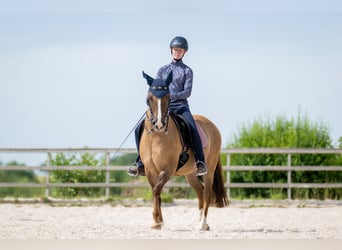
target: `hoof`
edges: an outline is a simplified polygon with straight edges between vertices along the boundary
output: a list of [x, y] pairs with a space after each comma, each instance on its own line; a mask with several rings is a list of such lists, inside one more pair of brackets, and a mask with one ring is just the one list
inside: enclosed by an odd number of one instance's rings
[[156, 223], [152, 224], [151, 228], [154, 229], [159, 229], [159, 231], [162, 227], [162, 223]]
[[210, 228], [208, 224], [205, 224], [207, 225], [202, 226], [200, 230], [201, 231], [210, 231]]

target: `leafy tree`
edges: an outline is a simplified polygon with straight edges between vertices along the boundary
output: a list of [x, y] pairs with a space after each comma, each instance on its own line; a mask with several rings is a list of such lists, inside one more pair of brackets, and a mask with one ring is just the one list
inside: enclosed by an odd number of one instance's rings
[[[235, 134], [233, 142], [227, 145], [230, 148], [258, 148], [267, 147], [300, 148], [332, 148], [332, 141], [329, 134], [329, 130], [327, 126], [321, 122], [317, 123], [310, 121], [308, 117], [299, 113], [296, 119], [294, 118], [288, 119], [284, 116], [278, 116], [274, 119], [259, 119], [250, 124], [244, 125], [239, 129], [238, 134]], [[232, 165], [266, 165], [283, 166], [287, 165], [287, 155], [283, 154], [245, 154], [241, 155], [232, 155]], [[287, 182], [287, 173], [280, 171], [269, 172], [263, 171], [252, 172], [250, 171], [239, 171], [231, 173], [231, 178], [232, 182]], [[335, 172], [297, 171], [292, 173], [292, 182], [341, 182], [342, 178], [342, 173]], [[292, 165], [323, 166], [334, 165], [337, 159], [337, 155], [319, 154], [300, 154], [296, 155], [292, 155]], [[286, 190], [262, 189], [250, 189], [232, 189], [232, 196], [269, 198], [273, 196], [282, 198], [286, 197]], [[337, 198], [341, 197], [341, 190], [333, 189], [329, 191], [329, 195], [321, 189], [300, 190], [296, 189], [292, 191], [295, 198]]]
[[[12, 182], [21, 183], [39, 183], [39, 180], [35, 174], [32, 170], [18, 170], [14, 171], [10, 170], [1, 170], [0, 173], [0, 182], [8, 183]], [[37, 188], [25, 188], [9, 187], [7, 188], [1, 188], [0, 197], [27, 197], [40, 196], [44, 193], [43, 189]], [[11, 161], [6, 164], [6, 166], [25, 166], [25, 164], [16, 162], [17, 161]]]
[[[51, 183], [99, 183], [105, 181], [105, 172], [96, 170], [76, 170], [72, 171], [68, 170], [56, 170], [51, 172], [50, 179]], [[86, 153], [80, 155], [73, 153], [67, 154], [59, 153], [52, 157], [51, 158], [51, 166], [97, 166], [105, 164], [105, 159], [104, 155], [101, 159], [96, 159], [95, 155]], [[100, 196], [104, 194], [104, 188], [86, 188], [70, 187], [68, 188], [58, 188], [54, 189], [53, 195], [58, 196], [73, 197], [80, 196], [84, 196], [93, 197]]]
[[[137, 158], [137, 154], [131, 153], [133, 154], [124, 154], [115, 158], [110, 161], [110, 165], [117, 166], [125, 166], [132, 165], [132, 164], [135, 160]], [[126, 171], [111, 171], [111, 173], [110, 178], [111, 182], [128, 182], [132, 180], [132, 178], [128, 176]], [[121, 195], [125, 196], [125, 194], [131, 194], [132, 190], [127, 191], [127, 189], [121, 188], [110, 188], [110, 193], [114, 195]]]

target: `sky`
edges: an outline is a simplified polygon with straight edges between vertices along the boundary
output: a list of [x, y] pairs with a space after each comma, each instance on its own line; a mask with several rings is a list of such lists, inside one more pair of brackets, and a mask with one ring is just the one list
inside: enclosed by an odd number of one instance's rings
[[[221, 132], [224, 148], [241, 126], [258, 118], [281, 115], [296, 117], [300, 111], [315, 122], [322, 122], [328, 126], [335, 146], [342, 133], [342, 69], [342, 5], [340, 1], [326, 0], [276, 1], [266, 0], [254, 1], [250, 0], [234, 1], [215, 0], [207, 1], [194, 0], [154, 1], [64, 0], [54, 1], [32, 0], [0, 0], [0, 148], [46, 148], [87, 147], [118, 148], [128, 136], [122, 147], [135, 148], [134, 135], [129, 133], [146, 109], [147, 85], [141, 74], [142, 70], [154, 77], [161, 66], [171, 62], [169, 43], [172, 38], [179, 35], [186, 37], [189, 43], [189, 50], [183, 61], [192, 68], [194, 73], [193, 90], [189, 102], [192, 113], [205, 115], [217, 125]], [[6, 156], [0, 154], [0, 161], [7, 161]]]

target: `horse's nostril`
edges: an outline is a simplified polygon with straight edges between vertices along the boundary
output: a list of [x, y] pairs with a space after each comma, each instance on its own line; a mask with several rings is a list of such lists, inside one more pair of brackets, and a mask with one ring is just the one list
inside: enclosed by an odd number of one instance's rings
[[159, 129], [163, 128], [163, 123], [162, 122], [158, 122], [157, 125], [158, 130]]

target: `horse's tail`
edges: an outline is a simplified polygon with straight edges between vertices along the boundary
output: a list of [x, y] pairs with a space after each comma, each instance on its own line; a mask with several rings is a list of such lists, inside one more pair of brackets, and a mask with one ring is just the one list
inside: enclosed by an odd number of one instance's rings
[[216, 207], [221, 207], [228, 206], [229, 203], [226, 190], [224, 186], [224, 182], [223, 173], [220, 156], [217, 158], [219, 158], [217, 164], [214, 174], [213, 187], [213, 191], [215, 195], [215, 203]]

